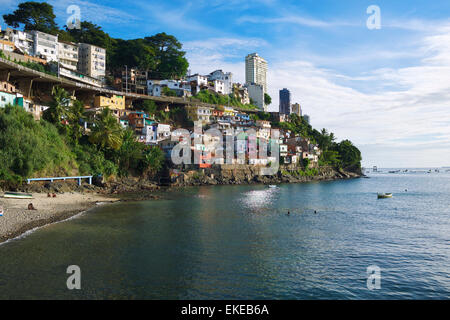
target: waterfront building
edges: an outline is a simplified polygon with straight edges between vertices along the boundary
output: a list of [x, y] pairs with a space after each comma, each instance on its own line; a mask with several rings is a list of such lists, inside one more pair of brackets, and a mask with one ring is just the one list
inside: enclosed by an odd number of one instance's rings
[[79, 43], [79, 53], [78, 70], [83, 73], [91, 77], [99, 79], [104, 79], [106, 72], [106, 50], [102, 48], [92, 45], [83, 43]]
[[267, 62], [261, 57], [256, 53], [253, 53], [246, 56], [245, 61], [245, 74], [246, 84], [250, 85], [251, 84], [255, 84], [263, 86], [263, 94], [267, 92]]
[[285, 88], [279, 91], [279, 110], [280, 114], [281, 114], [290, 115], [291, 99], [290, 91], [287, 89]]

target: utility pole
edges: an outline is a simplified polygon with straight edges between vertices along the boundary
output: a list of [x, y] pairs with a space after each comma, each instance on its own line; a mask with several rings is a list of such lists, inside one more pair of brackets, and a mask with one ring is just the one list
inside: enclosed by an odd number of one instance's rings
[[126, 81], [126, 93], [128, 93], [128, 80], [127, 82], [128, 76], [128, 72], [127, 65], [125, 65], [126, 69], [126, 75], [125, 73]]

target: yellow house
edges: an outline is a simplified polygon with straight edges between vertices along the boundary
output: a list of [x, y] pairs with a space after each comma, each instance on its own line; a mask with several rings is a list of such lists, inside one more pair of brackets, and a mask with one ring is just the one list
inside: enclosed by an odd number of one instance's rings
[[125, 108], [125, 98], [124, 96], [116, 95], [112, 95], [111, 97], [101, 96], [96, 96], [94, 100], [94, 107], [97, 108], [103, 108], [108, 107], [111, 109], [117, 109], [124, 110]]

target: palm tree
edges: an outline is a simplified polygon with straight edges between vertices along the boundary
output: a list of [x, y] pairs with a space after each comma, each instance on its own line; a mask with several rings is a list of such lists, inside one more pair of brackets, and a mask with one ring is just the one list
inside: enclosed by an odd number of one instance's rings
[[62, 120], [67, 117], [67, 108], [69, 107], [71, 100], [68, 92], [60, 87], [58, 86], [53, 88], [52, 95], [53, 99], [48, 108], [44, 113], [44, 119], [48, 121], [57, 125], [61, 125]]
[[101, 149], [108, 149], [119, 150], [122, 144], [122, 140], [123, 130], [120, 125], [112, 114], [109, 108], [104, 108], [94, 122], [94, 126], [91, 134], [89, 138], [90, 142], [97, 145]]

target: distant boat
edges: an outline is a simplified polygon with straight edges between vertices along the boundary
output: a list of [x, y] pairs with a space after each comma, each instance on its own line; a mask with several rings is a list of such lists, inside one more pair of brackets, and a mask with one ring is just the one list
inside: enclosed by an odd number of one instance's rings
[[393, 197], [393, 194], [391, 193], [378, 193], [378, 199], [382, 199], [391, 198]]
[[392, 170], [394, 171], [389, 171], [389, 173], [398, 173], [401, 171], [399, 170]]
[[4, 198], [8, 198], [23, 199], [31, 199], [33, 198], [32, 194], [27, 193], [15, 192], [5, 192], [4, 194]]
[[277, 188], [277, 186], [275, 185], [269, 185], [269, 188]]

